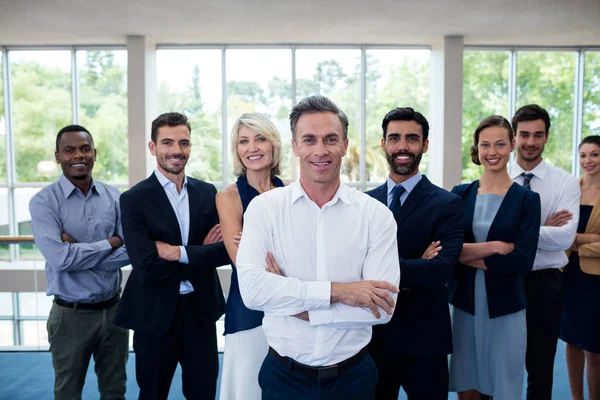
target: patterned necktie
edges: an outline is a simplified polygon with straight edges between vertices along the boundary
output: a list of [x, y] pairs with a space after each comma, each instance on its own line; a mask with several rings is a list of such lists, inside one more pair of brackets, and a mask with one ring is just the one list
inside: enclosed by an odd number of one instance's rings
[[531, 190], [530, 185], [531, 180], [534, 175], [531, 173], [526, 173], [524, 171], [521, 175], [523, 176], [523, 187], [524, 187]]
[[393, 214], [396, 218], [400, 215], [401, 203], [400, 199], [401, 195], [407, 190], [402, 186], [403, 185], [397, 184], [392, 191], [392, 200], [389, 207]]

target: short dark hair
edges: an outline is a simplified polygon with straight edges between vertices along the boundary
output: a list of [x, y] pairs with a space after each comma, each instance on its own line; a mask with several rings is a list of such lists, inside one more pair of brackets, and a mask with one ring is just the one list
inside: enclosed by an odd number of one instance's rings
[[540, 119], [544, 122], [545, 126], [545, 132], [547, 136], [551, 126], [550, 118], [548, 112], [537, 104], [528, 104], [518, 109], [512, 119], [512, 128], [514, 132], [517, 132], [517, 127], [519, 122], [530, 121], [534, 121]]
[[59, 150], [59, 144], [63, 134], [69, 132], [86, 132], [89, 136], [91, 140], [92, 146], [93, 147], [94, 147], [94, 143], [93, 138], [91, 134], [85, 127], [78, 125], [68, 125], [60, 130], [57, 135], [56, 138], [56, 142], [55, 144], [57, 153]]
[[580, 149], [582, 145], [587, 144], [594, 144], [600, 147], [600, 136], [598, 135], [592, 135], [585, 137], [580, 143], [578, 148]]
[[383, 134], [383, 139], [386, 140], [387, 130], [388, 125], [392, 121], [415, 121], [421, 126], [422, 130], [423, 138], [423, 142], [428, 139], [429, 131], [429, 125], [427, 120], [421, 113], [417, 112], [411, 107], [405, 107], [403, 108], [397, 108], [387, 113], [383, 120], [382, 124]]
[[343, 127], [344, 139], [348, 139], [348, 129], [349, 123], [348, 118], [344, 112], [339, 109], [335, 103], [325, 96], [319, 95], [315, 95], [306, 97], [299, 102], [293, 107], [289, 117], [292, 137], [295, 142], [296, 136], [296, 126], [299, 119], [303, 114], [323, 112], [331, 112], [337, 115]]
[[191, 135], [191, 127], [187, 117], [181, 113], [173, 112], [168, 112], [160, 115], [152, 121], [151, 130], [151, 139], [155, 144], [158, 136], [158, 132], [160, 128], [166, 126], [173, 127], [182, 125], [186, 125]]
[[511, 125], [507, 119], [499, 115], [493, 115], [486, 118], [480, 122], [476, 129], [474, 133], [473, 140], [473, 144], [470, 149], [471, 159], [473, 163], [477, 165], [481, 165], [478, 156], [478, 146], [480, 134], [483, 130], [488, 128], [495, 127], [500, 127], [506, 129], [508, 134], [509, 141], [512, 143], [514, 135]]

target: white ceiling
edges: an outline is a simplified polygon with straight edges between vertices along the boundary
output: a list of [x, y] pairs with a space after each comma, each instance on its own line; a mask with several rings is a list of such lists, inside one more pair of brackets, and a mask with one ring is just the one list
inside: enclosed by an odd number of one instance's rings
[[521, 45], [600, 46], [600, 0], [376, 0], [216, 0], [0, 0], [0, 45], [87, 44], [124, 44], [126, 35], [147, 35], [157, 43], [203, 43], [256, 44], [260, 43], [405, 44], [433, 44], [445, 35], [464, 35], [466, 44], [491, 45], [514, 44]]

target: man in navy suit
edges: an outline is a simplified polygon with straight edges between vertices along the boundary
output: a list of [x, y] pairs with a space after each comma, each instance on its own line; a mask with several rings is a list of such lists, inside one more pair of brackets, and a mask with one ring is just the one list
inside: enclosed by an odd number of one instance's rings
[[429, 124], [425, 117], [411, 108], [396, 108], [387, 114], [382, 122], [383, 134], [381, 146], [391, 169], [387, 182], [367, 193], [390, 207], [398, 226], [397, 236], [401, 274], [400, 291], [392, 320], [387, 325], [375, 326], [369, 350], [378, 368], [379, 378], [376, 394], [378, 400], [397, 399], [400, 386], [404, 388], [409, 400], [439, 400], [448, 398], [448, 378], [447, 355], [452, 353], [452, 336], [446, 284], [452, 277], [463, 245], [463, 207], [461, 198], [432, 184], [418, 169], [422, 156], [428, 149]]
[[157, 168], [151, 176], [121, 195], [120, 201], [124, 236], [133, 269], [125, 288], [115, 320], [116, 325], [134, 330], [133, 344], [136, 355], [136, 377], [140, 390], [139, 399], [166, 399], [177, 364], [182, 366], [182, 392], [187, 399], [215, 399], [218, 362], [215, 322], [224, 312], [224, 298], [215, 268], [230, 262], [221, 238], [215, 202], [216, 189], [213, 185], [185, 176], [184, 168], [190, 155], [191, 143], [191, 128], [186, 117], [178, 113], [167, 113], [161, 115], [152, 122], [152, 138], [148, 147], [157, 160]]

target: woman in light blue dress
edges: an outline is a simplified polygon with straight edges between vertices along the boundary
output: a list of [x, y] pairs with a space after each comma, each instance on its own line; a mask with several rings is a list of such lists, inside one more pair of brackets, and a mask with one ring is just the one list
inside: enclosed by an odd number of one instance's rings
[[465, 240], [454, 279], [449, 284], [450, 301], [453, 306], [452, 314], [454, 351], [450, 361], [450, 391], [458, 392], [459, 400], [479, 399], [482, 394], [493, 396], [494, 400], [517, 400], [522, 396], [527, 334], [526, 336], [524, 274], [532, 269], [537, 247], [540, 224], [540, 204], [539, 195], [513, 182], [507, 173], [507, 167], [514, 144], [513, 133], [509, 122], [501, 116], [492, 116], [483, 120], [476, 129], [471, 153], [473, 162], [484, 167], [481, 179], [469, 184], [459, 185], [452, 190], [463, 198], [465, 210]]

